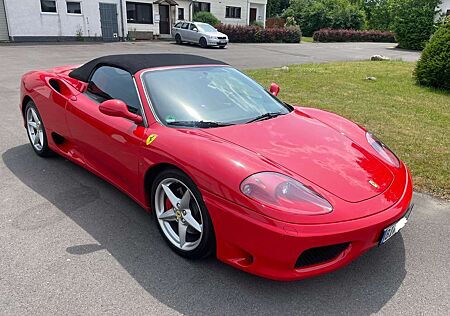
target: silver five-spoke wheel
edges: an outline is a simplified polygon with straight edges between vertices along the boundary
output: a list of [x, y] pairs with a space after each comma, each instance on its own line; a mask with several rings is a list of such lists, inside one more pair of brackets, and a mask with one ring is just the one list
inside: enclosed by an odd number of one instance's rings
[[34, 108], [32, 107], [28, 107], [26, 115], [27, 129], [30, 139], [31, 142], [33, 146], [37, 151], [41, 151], [43, 149], [44, 143], [44, 132], [42, 124]]
[[175, 178], [166, 178], [158, 184], [155, 194], [155, 210], [157, 219], [163, 233], [172, 244], [179, 249], [186, 251], [194, 250], [201, 242], [203, 234], [203, 219], [199, 204], [194, 195], [185, 183]]

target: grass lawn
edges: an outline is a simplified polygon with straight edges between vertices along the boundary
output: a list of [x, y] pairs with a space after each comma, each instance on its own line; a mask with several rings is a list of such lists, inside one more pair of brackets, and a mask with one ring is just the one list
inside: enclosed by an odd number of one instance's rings
[[[388, 145], [411, 169], [416, 190], [428, 192], [450, 200], [450, 93], [416, 86], [412, 74], [415, 64], [404, 62], [372, 62], [368, 61], [321, 64], [311, 64], [290, 66], [288, 73], [278, 69], [263, 69], [246, 71], [249, 75], [267, 87], [274, 81], [281, 86], [280, 98], [288, 103], [320, 108], [334, 112], [364, 125]], [[369, 76], [377, 77], [376, 81], [364, 80]]]
[[311, 37], [306, 37], [302, 36], [301, 38], [301, 42], [308, 42], [310, 43], [314, 42], [313, 38]]

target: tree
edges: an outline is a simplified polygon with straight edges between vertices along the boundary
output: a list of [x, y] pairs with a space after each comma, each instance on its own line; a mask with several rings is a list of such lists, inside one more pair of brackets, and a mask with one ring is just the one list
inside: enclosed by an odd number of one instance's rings
[[283, 16], [286, 17], [293, 16], [302, 29], [302, 33], [307, 36], [312, 36], [313, 32], [322, 28], [345, 29], [353, 29], [358, 30], [365, 27], [366, 20], [364, 11], [357, 5], [352, 3], [348, 0], [291, 0], [288, 8], [284, 11]]
[[419, 50], [423, 49], [435, 30], [436, 17], [437, 17], [439, 11], [437, 7], [441, 4], [441, 0], [396, 0], [393, 7], [395, 11], [395, 15], [393, 23], [393, 29], [396, 34], [396, 38], [401, 48]]
[[393, 31], [393, 23], [395, 15], [394, 5], [397, 0], [365, 0], [363, 5], [367, 18], [367, 28], [369, 29], [387, 31]]
[[209, 24], [213, 26], [218, 25], [220, 22], [220, 20], [215, 17], [212, 13], [204, 11], [200, 11], [200, 12], [195, 13], [193, 17], [193, 20], [197, 22], [201, 22]]
[[268, 0], [266, 8], [267, 12], [267, 17], [270, 18], [277, 17], [282, 14], [282, 13], [289, 5], [289, 0]]

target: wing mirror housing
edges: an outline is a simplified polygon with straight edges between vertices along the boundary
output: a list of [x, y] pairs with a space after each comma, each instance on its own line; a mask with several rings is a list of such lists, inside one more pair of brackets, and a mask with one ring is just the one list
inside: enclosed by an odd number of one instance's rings
[[131, 113], [128, 109], [127, 105], [122, 101], [117, 99], [110, 99], [112, 100], [107, 100], [101, 103], [99, 107], [100, 112], [106, 115], [116, 117], [120, 117], [128, 119], [132, 121], [137, 124], [142, 124], [143, 120], [142, 116], [135, 114]]
[[279, 94], [280, 90], [280, 88], [278, 84], [274, 83], [272, 83], [270, 87], [270, 90], [269, 91], [272, 95], [277, 96]]

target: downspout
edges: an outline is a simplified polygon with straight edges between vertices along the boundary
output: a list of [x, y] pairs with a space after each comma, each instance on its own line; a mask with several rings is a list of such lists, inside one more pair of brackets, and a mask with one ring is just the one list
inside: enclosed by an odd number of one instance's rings
[[123, 8], [124, 10], [123, 4], [123, 0], [120, 0], [120, 11], [121, 27], [122, 37], [121, 41], [125, 41], [125, 32], [124, 23]]
[[7, 5], [5, 0], [0, 0], [1, 1], [3, 1], [3, 4], [6, 22], [6, 27], [9, 39], [9, 42], [13, 42], [14, 40], [13, 36], [11, 36], [10, 31], [11, 28], [10, 27], [9, 23], [10, 23], [7, 12], [8, 12]]

